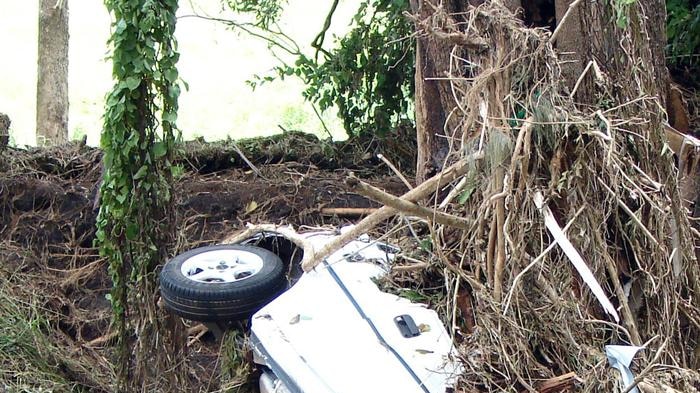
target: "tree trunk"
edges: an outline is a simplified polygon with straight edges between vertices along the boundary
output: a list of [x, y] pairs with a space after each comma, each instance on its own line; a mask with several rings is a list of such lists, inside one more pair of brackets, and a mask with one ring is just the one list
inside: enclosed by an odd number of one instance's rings
[[[597, 2], [582, 1], [572, 11], [558, 36], [556, 45], [562, 64], [562, 76], [566, 78], [566, 84], [572, 89], [588, 64], [592, 62], [602, 71], [602, 77], [614, 80], [620, 76], [629, 75], [637, 65], [628, 63], [630, 56], [623, 51], [635, 51], [634, 55], [648, 58], [653, 67], [646, 70], [639, 82], [641, 86], [622, 85], [614, 91], [604, 92], [618, 99], [637, 99], [639, 87], [658, 99], [661, 104], [665, 104], [669, 85], [669, 75], [666, 67], [664, 50], [666, 39], [665, 31], [662, 27], [665, 22], [665, 3], [661, 0], [649, 0], [639, 4], [639, 12], [628, 13], [628, 6], [619, 4], [614, 7]], [[595, 104], [600, 97], [600, 91], [596, 91], [596, 82], [602, 82], [592, 66], [581, 79], [580, 85], [576, 93], [576, 102], [587, 104]], [[561, 23], [561, 19], [567, 11], [573, 0], [556, 0], [557, 23]], [[641, 34], [645, 34], [645, 39], [639, 39], [634, 42], [621, 41], [625, 29], [633, 29]], [[617, 12], [612, 9], [620, 6]]]
[[[464, 21], [463, 17], [470, 8], [481, 5], [484, 0], [472, 0], [466, 1], [448, 0], [436, 5], [434, 1], [424, 0], [410, 0], [411, 9], [416, 21], [416, 30], [418, 34], [416, 41], [415, 100], [415, 110], [417, 141], [417, 155], [416, 180], [419, 184], [443, 168], [451, 145], [459, 145], [463, 133], [458, 118], [450, 115], [457, 106], [448, 76], [455, 73], [452, 68], [457, 62], [453, 59], [460, 57], [464, 48], [477, 48], [479, 43], [454, 42], [434, 30], [453, 32], [460, 32]], [[518, 12], [522, 5], [520, 0], [506, 0], [504, 4], [512, 12]]]
[[561, 62], [561, 70], [562, 76], [569, 90], [573, 88], [585, 65], [582, 53], [577, 51], [581, 47], [579, 41], [583, 33], [582, 31], [579, 7], [577, 6], [571, 9], [568, 7], [576, 0], [555, 0], [555, 10], [557, 26], [561, 23], [565, 15], [569, 13], [565, 25], [558, 34], [556, 42], [556, 48], [559, 54]]
[[[655, 336], [668, 345], [657, 360], [688, 367], [700, 360], [700, 349], [694, 356], [687, 349], [700, 347], [697, 316], [684, 308], [700, 293], [700, 269], [693, 253], [693, 241], [678, 185], [678, 176], [664, 133], [666, 116], [663, 110], [669, 80], [664, 57], [665, 2], [661, 0], [624, 2], [566, 1], [522, 1], [525, 16], [538, 16], [525, 21], [514, 18], [501, 1], [469, 1], [465, 14], [425, 0], [425, 8], [416, 0], [412, 2], [417, 28], [416, 112], [418, 142], [423, 144], [418, 168], [435, 161], [434, 140], [452, 137], [448, 159], [454, 160], [478, 149], [482, 159], [474, 161], [467, 175], [435, 199], [438, 208], [476, 219], [478, 224], [466, 230], [450, 232], [436, 224], [431, 234], [437, 262], [454, 271], [457, 283], [461, 277], [479, 301], [471, 311], [483, 329], [499, 328], [499, 335], [481, 343], [507, 359], [497, 374], [518, 376], [511, 386], [498, 386], [497, 390], [535, 391], [529, 376], [544, 365], [529, 355], [517, 357], [529, 350], [514, 346], [526, 341], [531, 348], [555, 347], [551, 372], [596, 368], [598, 355], [570, 366], [560, 354], [581, 352], [579, 341], [600, 348], [609, 341], [609, 333], [584, 331], [569, 343], [552, 334], [551, 327], [570, 324], [569, 333], [579, 327], [581, 313], [602, 321], [606, 312], [626, 328], [625, 339], [638, 345]], [[554, 245], [542, 229], [552, 219], [575, 227], [566, 236], [580, 255], [544, 252]], [[568, 262], [585, 258], [583, 265], [599, 283], [595, 301], [585, 292], [588, 280], [577, 274]], [[548, 299], [561, 317], [556, 325], [543, 318], [526, 321], [521, 315], [546, 313], [541, 302]], [[548, 217], [536, 212], [532, 197], [546, 193], [553, 214]], [[587, 378], [585, 391], [612, 391], [612, 384], [604, 378]], [[476, 375], [464, 390], [493, 383]], [[525, 291], [519, 282], [529, 275], [533, 285]], [[568, 301], [582, 303], [583, 307], [559, 308]], [[452, 89], [452, 101], [446, 101], [444, 84]], [[508, 325], [518, 326], [509, 340]], [[551, 28], [551, 34], [527, 26]], [[489, 369], [498, 370], [492, 356]], [[531, 344], [533, 337], [548, 344]], [[632, 287], [633, 295], [626, 295], [628, 282]], [[555, 7], [559, 25], [553, 22]], [[472, 44], [482, 39], [482, 48]]]
[[429, 32], [432, 22], [431, 17], [438, 13], [443, 17], [449, 29], [456, 29], [453, 14], [466, 12], [469, 3], [454, 0], [446, 2], [436, 10], [434, 5], [424, 0], [411, 0], [411, 9], [416, 19], [416, 30], [420, 32], [416, 40], [416, 62], [415, 81], [416, 97], [417, 159], [416, 179], [419, 184], [443, 167], [445, 159], [449, 151], [449, 138], [460, 139], [457, 121], [449, 118], [449, 113], [456, 107], [450, 88], [449, 80], [440, 79], [449, 76], [452, 49], [455, 45], [437, 38]]
[[69, 37], [69, 17], [68, 0], [40, 0], [39, 12], [38, 55], [38, 64], [36, 136], [38, 145], [54, 145], [68, 141], [68, 59]]

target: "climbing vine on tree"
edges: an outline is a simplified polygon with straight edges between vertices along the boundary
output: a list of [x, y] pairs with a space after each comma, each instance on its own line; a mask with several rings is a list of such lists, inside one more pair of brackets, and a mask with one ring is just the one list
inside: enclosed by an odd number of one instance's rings
[[[157, 346], [164, 341], [155, 336], [162, 328], [156, 305], [157, 286], [155, 269], [166, 257], [169, 243], [172, 238], [172, 180], [176, 168], [172, 164], [180, 137], [176, 124], [179, 92], [176, 43], [174, 37], [178, 2], [174, 0], [106, 0], [105, 4], [113, 17], [112, 33], [111, 37], [114, 87], [107, 97], [101, 145], [104, 151], [104, 176], [101, 188], [100, 209], [97, 224], [97, 239], [101, 254], [109, 260], [109, 272], [113, 282], [110, 298], [114, 314], [113, 327], [118, 333], [118, 373], [120, 390], [127, 390], [129, 374], [138, 374], [141, 381], [154, 377], [158, 378], [159, 359], [165, 359], [163, 348]], [[133, 341], [130, 334], [138, 330], [138, 335]], [[132, 351], [135, 355], [135, 364], [132, 368]]]

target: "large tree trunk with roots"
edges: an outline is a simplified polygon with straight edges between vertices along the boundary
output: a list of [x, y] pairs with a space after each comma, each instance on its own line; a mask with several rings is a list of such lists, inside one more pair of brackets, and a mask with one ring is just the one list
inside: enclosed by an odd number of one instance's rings
[[[416, 40], [416, 53], [415, 90], [417, 138], [418, 151], [416, 176], [418, 184], [422, 182], [442, 166], [449, 150], [449, 143], [448, 138], [458, 137], [459, 130], [455, 121], [450, 119], [450, 114], [456, 106], [450, 90], [450, 84], [446, 79], [449, 74], [453, 44], [437, 38], [431, 34], [420, 34]], [[415, 16], [417, 30], [427, 33], [426, 28], [433, 23], [455, 23], [447, 13], [464, 13], [466, 5], [459, 1], [447, 1], [440, 15], [435, 14], [435, 7], [431, 2], [420, 0], [411, 0], [411, 8]], [[439, 17], [443, 20], [433, 22]], [[451, 29], [457, 29], [455, 24]]]
[[[430, 0], [411, 0], [410, 3], [418, 34], [416, 42], [415, 99], [415, 111], [417, 135], [417, 156], [416, 179], [419, 184], [443, 167], [450, 149], [459, 144], [462, 137], [462, 131], [459, 119], [454, 115], [457, 105], [449, 76], [455, 74], [461, 52], [465, 49], [485, 49], [484, 41], [473, 39], [465, 35], [443, 35], [436, 27], [452, 31], [461, 31], [469, 7], [480, 5], [482, 0], [459, 1], [453, 0], [442, 2], [439, 7]], [[520, 0], [507, 0], [504, 5], [514, 13], [521, 5]]]
[[[461, 348], [467, 371], [459, 387], [465, 391], [498, 390], [537, 391], [538, 381], [574, 371], [583, 381], [583, 392], [612, 391], [620, 384], [619, 374], [603, 363], [605, 344], [646, 344], [649, 350], [637, 356], [641, 369], [655, 362], [677, 366], [673, 374], [657, 367], [643, 378], [648, 391], [686, 391], [700, 382], [696, 369], [700, 363], [700, 311], [696, 300], [700, 293], [700, 270], [693, 249], [688, 204], [683, 205], [679, 188], [679, 172], [665, 134], [668, 77], [663, 54], [665, 7], [663, 0], [630, 2], [558, 1], [550, 30], [528, 28], [503, 2], [446, 2], [438, 4], [417, 1], [411, 2], [417, 29], [416, 112], [419, 148], [418, 179], [426, 178], [430, 169], [466, 160], [470, 170], [436, 196], [434, 209], [447, 215], [464, 216], [475, 223], [469, 228], [457, 230], [433, 218], [431, 234], [436, 264], [446, 267], [453, 331], [465, 344]], [[524, 8], [542, 2], [527, 1]]]
[[37, 145], [53, 145], [63, 143], [68, 140], [68, 111], [69, 105], [68, 94], [69, 16], [68, 0], [41, 0], [39, 8], [38, 61], [37, 75], [38, 73], [36, 111], [36, 129]]

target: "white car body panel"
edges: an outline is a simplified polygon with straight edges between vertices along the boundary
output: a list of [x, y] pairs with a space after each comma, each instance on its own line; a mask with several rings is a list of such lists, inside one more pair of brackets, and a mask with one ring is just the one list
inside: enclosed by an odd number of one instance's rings
[[[435, 312], [408, 300], [380, 291], [372, 279], [384, 275], [394, 255], [386, 252], [387, 248], [363, 238], [350, 243], [312, 271], [303, 274], [296, 284], [255, 314], [252, 319], [253, 348], [256, 362], [272, 370], [265, 373], [260, 383], [262, 392], [345, 393], [372, 392], [443, 393], [454, 384], [456, 377], [462, 370], [456, 358], [452, 340]], [[393, 319], [402, 315], [410, 315], [422, 332], [417, 336], [405, 338]], [[330, 234], [305, 235], [315, 247], [321, 247], [335, 236]]]

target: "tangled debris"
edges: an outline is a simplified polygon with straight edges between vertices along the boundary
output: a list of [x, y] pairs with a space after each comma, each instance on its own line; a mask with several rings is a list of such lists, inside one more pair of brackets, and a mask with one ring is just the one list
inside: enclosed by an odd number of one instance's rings
[[[653, 74], [635, 70], [614, 82], [595, 66], [583, 71], [599, 95], [599, 107], [577, 107], [561, 85], [557, 55], [547, 31], [528, 28], [499, 2], [486, 2], [463, 15], [449, 15], [438, 6], [430, 19], [419, 23], [434, 40], [450, 40], [452, 73], [439, 76], [448, 81], [455, 100], [453, 143], [445, 164], [460, 162], [469, 167], [468, 172], [437, 192], [428, 205], [437, 213], [471, 221], [466, 231], [430, 218], [431, 265], [444, 272], [446, 318], [459, 345], [466, 370], [458, 390], [466, 392], [499, 391], [617, 391], [622, 384], [619, 373], [608, 366], [604, 346], [611, 344], [643, 346], [633, 370], [639, 373], [638, 385], [646, 392], [691, 392], [700, 389], [700, 308], [700, 269], [693, 246], [699, 235], [690, 229], [688, 204], [682, 204], [672, 151], [664, 146], [663, 109], [649, 91], [653, 91]], [[644, 50], [634, 51], [638, 31], [633, 26], [614, 32], [623, 38], [616, 41], [638, 70], [654, 70]], [[574, 268], [571, 249], [581, 257], [611, 308], [592, 295], [592, 284]], [[546, 210], [572, 247], [567, 247], [547, 223]], [[460, 45], [459, 35], [466, 42], [484, 42], [487, 51]], [[543, 195], [542, 206], [536, 206], [536, 195]], [[643, 32], [646, 21], [638, 21]]]
[[[423, 212], [426, 207], [461, 225], [423, 215], [420, 224], [408, 218], [389, 231], [406, 250], [405, 265], [396, 268], [390, 280], [400, 294], [431, 303], [440, 312], [458, 344], [464, 369], [457, 392], [502, 392], [614, 391], [622, 386], [619, 373], [607, 365], [605, 345], [643, 345], [632, 369], [643, 392], [692, 392], [700, 390], [700, 307], [700, 268], [694, 250], [698, 237], [687, 220], [689, 205], [682, 202], [672, 152], [664, 147], [662, 111], [656, 99], [648, 94], [651, 76], [638, 71], [628, 73], [626, 83], [615, 83], [592, 62], [580, 80], [598, 92], [599, 106], [579, 107], [561, 88], [558, 59], [547, 31], [527, 28], [498, 2], [488, 2], [461, 16], [460, 24], [443, 23], [454, 17], [437, 8], [424, 33], [451, 39], [453, 74], [445, 75], [457, 104], [452, 119], [459, 125], [444, 166], [465, 169], [445, 183], [436, 181], [431, 203], [420, 206], [416, 198], [406, 198]], [[0, 288], [0, 380], [18, 390], [42, 387], [63, 391], [78, 386], [95, 391], [109, 391], [113, 378], [110, 358], [106, 266], [92, 246], [97, 184], [101, 173], [98, 150], [75, 146], [51, 151], [10, 152], [0, 158], [0, 250], [2, 281]], [[207, 160], [191, 154], [186, 162], [194, 167], [177, 184], [180, 235], [172, 253], [219, 240], [247, 221], [304, 224], [337, 223], [318, 214], [323, 207], [378, 207], [350, 190], [367, 180], [354, 179], [349, 187], [341, 183], [347, 172], [321, 172], [309, 163], [274, 163], [286, 155], [271, 155], [261, 161], [249, 156], [246, 145], [213, 151]], [[186, 361], [193, 382], [210, 389], [218, 350], [195, 341]], [[636, 70], [654, 69], [644, 52], [631, 50], [635, 29], [628, 29], [618, 39]], [[607, 309], [572, 263], [571, 248], [580, 256], [613, 307]], [[406, 189], [398, 180], [385, 178], [373, 182], [390, 194], [401, 195]], [[464, 42], [482, 42], [490, 51], [459, 47], [459, 35], [470, 35]], [[572, 247], [565, 248], [553, 235], [552, 218]], [[231, 370], [227, 384], [242, 385], [239, 375]], [[322, 150], [295, 157], [323, 157]], [[240, 158], [239, 167], [228, 166]], [[399, 202], [392, 209], [406, 209]], [[534, 202], [542, 194], [541, 207]]]

